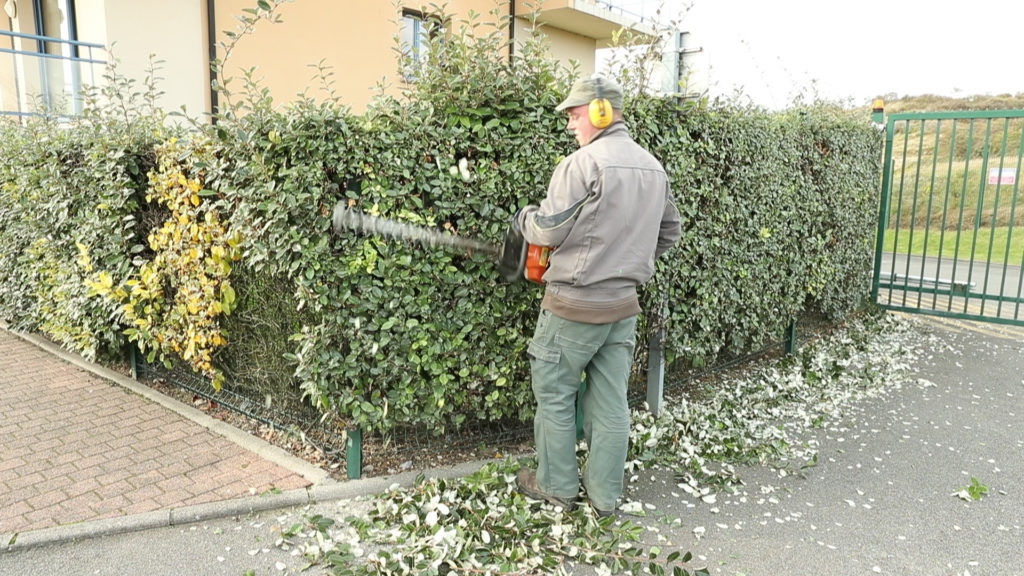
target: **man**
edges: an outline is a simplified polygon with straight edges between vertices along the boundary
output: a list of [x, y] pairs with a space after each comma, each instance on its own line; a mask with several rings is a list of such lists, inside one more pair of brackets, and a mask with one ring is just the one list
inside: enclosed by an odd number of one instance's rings
[[582, 479], [590, 503], [600, 517], [612, 515], [622, 491], [630, 425], [626, 393], [635, 343], [635, 325], [640, 309], [636, 287], [652, 278], [656, 259], [680, 239], [680, 222], [665, 170], [659, 161], [633, 141], [622, 118], [622, 90], [616, 82], [597, 76], [577, 81], [557, 110], [568, 113], [567, 129], [573, 132], [581, 148], [560, 162], [552, 176], [546, 197], [539, 206], [526, 206], [515, 217], [514, 224], [530, 244], [553, 247], [544, 276], [545, 292], [534, 337], [529, 345], [533, 390], [538, 405], [535, 423], [538, 469], [521, 469], [516, 479], [520, 493], [572, 510], [579, 491], [580, 479], [576, 456], [576, 399], [584, 374], [587, 385], [582, 398], [583, 429], [590, 455]]

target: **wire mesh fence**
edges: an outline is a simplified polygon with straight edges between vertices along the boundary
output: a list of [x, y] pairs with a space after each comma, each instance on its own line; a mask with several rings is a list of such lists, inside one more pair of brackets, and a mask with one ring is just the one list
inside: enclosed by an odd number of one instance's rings
[[227, 386], [218, 391], [214, 389], [209, 380], [181, 363], [176, 364], [169, 368], [160, 363], [150, 363], [139, 361], [136, 368], [137, 379], [144, 383], [160, 382], [173, 386], [214, 403], [226, 409], [282, 432], [292, 435], [313, 446], [332, 461], [343, 463], [347, 442], [347, 434], [337, 421], [319, 412], [310, 406], [276, 405], [250, 390], [234, 390]]
[[[294, 437], [318, 450], [333, 469], [346, 470], [350, 433], [336, 416], [322, 413], [309, 405], [291, 402], [279, 403], [255, 390], [231, 389], [230, 384], [217, 392], [207, 379], [181, 363], [168, 368], [160, 363], [148, 363], [140, 360], [135, 368], [139, 382], [162, 382], [215, 403], [219, 406]], [[438, 434], [429, 432], [423, 427], [398, 427], [385, 436], [367, 436], [362, 439], [362, 471], [367, 474], [395, 473], [411, 467], [413, 463], [445, 457], [466, 458], [487, 458], [528, 448], [533, 439], [533, 421], [512, 421], [471, 423], [452, 433]], [[755, 351], [723, 355], [712, 365], [700, 369], [668, 365], [664, 378], [665, 396], [684, 396], [696, 390], [699, 382], [710, 375], [719, 374], [759, 359], [783, 353], [787, 342], [781, 339]], [[645, 346], [639, 346], [627, 394], [630, 408], [642, 408], [647, 399], [646, 369], [648, 353]], [[833, 326], [823, 314], [805, 313], [798, 320], [797, 347], [817, 338]]]

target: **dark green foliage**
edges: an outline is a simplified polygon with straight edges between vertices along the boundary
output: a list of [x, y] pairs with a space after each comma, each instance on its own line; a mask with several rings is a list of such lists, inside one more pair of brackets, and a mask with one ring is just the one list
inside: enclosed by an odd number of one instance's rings
[[721, 354], [755, 350], [780, 338], [785, 326], [806, 308], [821, 310], [836, 319], [856, 308], [869, 291], [871, 246], [880, 159], [880, 139], [864, 118], [848, 116], [839, 110], [822, 106], [772, 114], [754, 109], [691, 106], [675, 112], [665, 101], [635, 101], [627, 117], [637, 138], [661, 159], [673, 177], [673, 185], [683, 222], [683, 236], [679, 246], [659, 263], [659, 275], [645, 291], [646, 310], [653, 310], [667, 291], [671, 318], [667, 349], [679, 359], [699, 365]]

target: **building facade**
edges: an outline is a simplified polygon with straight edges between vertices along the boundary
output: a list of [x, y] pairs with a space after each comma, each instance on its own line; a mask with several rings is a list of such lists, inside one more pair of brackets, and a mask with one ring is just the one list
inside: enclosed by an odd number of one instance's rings
[[[210, 81], [238, 78], [249, 69], [278, 103], [294, 100], [300, 93], [316, 98], [328, 97], [317, 79], [317, 66], [331, 69], [334, 95], [356, 112], [364, 110], [381, 86], [396, 93], [407, 80], [400, 71], [398, 50], [416, 50], [430, 20], [439, 16], [419, 3], [406, 0], [292, 0], [275, 8], [281, 22], [258, 21], [251, 31], [236, 38], [242, 24], [239, 17], [269, 3], [265, 0], [3, 0], [5, 13], [0, 13], [0, 113], [22, 117], [45, 110], [72, 115], [81, 107], [81, 87], [102, 82], [106, 63], [116, 61], [118, 73], [141, 81], [155, 62], [161, 95], [158, 102], [165, 110], [182, 110], [194, 118], [210, 114], [220, 103]], [[516, 43], [533, 34], [543, 34], [553, 57], [566, 64], [576, 62], [583, 74], [595, 71], [595, 52], [609, 43], [614, 32], [624, 27], [647, 32], [640, 20], [614, 6], [614, 0], [449, 0], [443, 7], [450, 20], [466, 20], [473, 14], [497, 27], [499, 19], [514, 53]], [[210, 63], [228, 56], [222, 71], [212, 73]]]

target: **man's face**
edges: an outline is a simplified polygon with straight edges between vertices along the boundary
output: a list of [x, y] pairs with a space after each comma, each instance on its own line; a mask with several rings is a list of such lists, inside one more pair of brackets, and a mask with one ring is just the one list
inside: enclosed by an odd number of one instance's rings
[[579, 145], [582, 147], [589, 143], [594, 136], [599, 130], [590, 122], [589, 115], [589, 103], [575, 107], [566, 109], [568, 117], [567, 128], [569, 131], [573, 132]]

